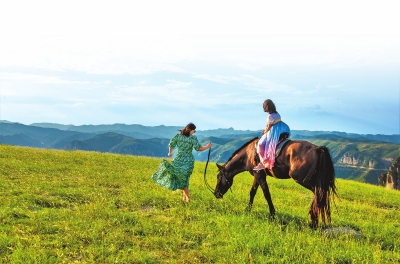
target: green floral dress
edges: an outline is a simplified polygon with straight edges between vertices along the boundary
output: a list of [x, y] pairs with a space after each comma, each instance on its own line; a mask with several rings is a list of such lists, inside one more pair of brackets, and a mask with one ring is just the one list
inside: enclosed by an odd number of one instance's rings
[[196, 136], [192, 135], [188, 137], [180, 134], [176, 134], [171, 140], [168, 146], [172, 148], [178, 147], [178, 151], [173, 161], [169, 162], [167, 160], [163, 159], [160, 164], [158, 170], [152, 175], [152, 179], [158, 184], [163, 187], [172, 190], [182, 189], [185, 187], [189, 187], [189, 180], [192, 173], [194, 167], [194, 163], [195, 159], [192, 153], [193, 149], [198, 150], [201, 146]]

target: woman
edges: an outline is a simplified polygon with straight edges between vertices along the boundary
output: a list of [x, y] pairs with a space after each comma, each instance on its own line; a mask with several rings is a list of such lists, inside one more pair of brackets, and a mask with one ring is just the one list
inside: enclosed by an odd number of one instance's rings
[[192, 151], [194, 149], [198, 151], [202, 151], [211, 148], [212, 144], [210, 143], [205, 146], [201, 146], [196, 136], [192, 135], [196, 132], [196, 127], [193, 123], [189, 123], [188, 125], [170, 140], [168, 156], [172, 156], [172, 150], [176, 147], [178, 147], [178, 151], [173, 161], [169, 162], [163, 159], [159, 166], [158, 170], [152, 175], [152, 179], [161, 186], [171, 190], [183, 189], [183, 200], [189, 203], [190, 199], [188, 189], [189, 185], [189, 180], [193, 170], [195, 160]]
[[264, 112], [268, 112], [267, 120], [267, 124], [266, 129], [262, 131], [263, 136], [261, 138], [258, 143], [257, 150], [260, 157], [260, 162], [253, 170], [271, 169], [274, 165], [275, 159], [275, 151], [281, 134], [287, 132], [290, 136], [290, 129], [288, 125], [282, 121], [280, 116], [276, 109], [275, 105], [272, 100], [268, 99], [264, 101], [263, 106]]

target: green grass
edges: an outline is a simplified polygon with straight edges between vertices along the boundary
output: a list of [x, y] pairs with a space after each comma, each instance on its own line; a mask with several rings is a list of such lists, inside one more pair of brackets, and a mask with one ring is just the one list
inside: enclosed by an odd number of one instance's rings
[[[232, 192], [228, 192], [222, 200], [216, 200], [203, 184], [203, 171], [206, 163], [197, 162], [190, 183], [191, 203], [183, 203], [181, 191], [171, 192], [152, 183], [151, 175], [156, 170], [161, 159], [91, 152], [47, 150], [0, 145], [0, 263], [398, 263], [400, 259], [400, 192], [348, 180], [337, 180], [340, 199], [336, 199], [332, 214], [332, 227], [349, 228], [358, 232], [359, 236], [340, 233], [334, 236], [326, 235], [323, 229], [310, 230], [308, 210], [312, 200], [312, 193], [291, 180], [267, 179], [277, 212], [275, 219], [270, 219], [267, 205], [260, 189], [251, 212], [245, 212], [252, 180], [251, 174], [245, 173], [236, 176]], [[217, 167], [209, 163], [208, 180], [214, 186]]]

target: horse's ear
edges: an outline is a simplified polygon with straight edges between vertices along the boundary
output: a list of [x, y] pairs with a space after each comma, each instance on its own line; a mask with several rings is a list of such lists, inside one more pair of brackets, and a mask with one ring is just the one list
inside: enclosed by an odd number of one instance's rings
[[223, 166], [222, 166], [217, 163], [216, 162], [216, 166], [217, 166], [219, 170], [223, 169]]

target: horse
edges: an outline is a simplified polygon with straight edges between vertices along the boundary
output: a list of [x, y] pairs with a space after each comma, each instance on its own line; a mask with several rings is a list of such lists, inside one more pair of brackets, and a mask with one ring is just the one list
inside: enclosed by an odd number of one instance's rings
[[281, 135], [281, 141], [285, 139], [286, 142], [280, 150], [280, 154], [275, 158], [274, 168], [257, 171], [252, 170], [259, 162], [259, 156], [256, 150], [256, 145], [259, 139], [258, 137], [254, 138], [235, 151], [224, 165], [216, 164], [218, 168], [217, 183], [213, 193], [216, 198], [223, 198], [223, 195], [233, 186], [234, 176], [242, 172], [247, 171], [255, 177], [250, 192], [250, 199], [247, 207], [250, 211], [259, 185], [263, 192], [269, 207], [270, 216], [274, 217], [275, 211], [268, 185], [266, 176], [272, 176], [279, 179], [287, 179], [292, 178], [295, 182], [312, 191], [314, 195], [312, 203], [309, 210], [311, 221], [310, 226], [315, 229], [319, 224], [319, 218], [325, 224], [330, 223], [331, 219], [330, 201], [337, 193], [335, 181], [335, 172], [331, 156], [327, 147], [315, 145], [307, 141], [301, 140], [293, 140], [286, 139], [288, 135]]

